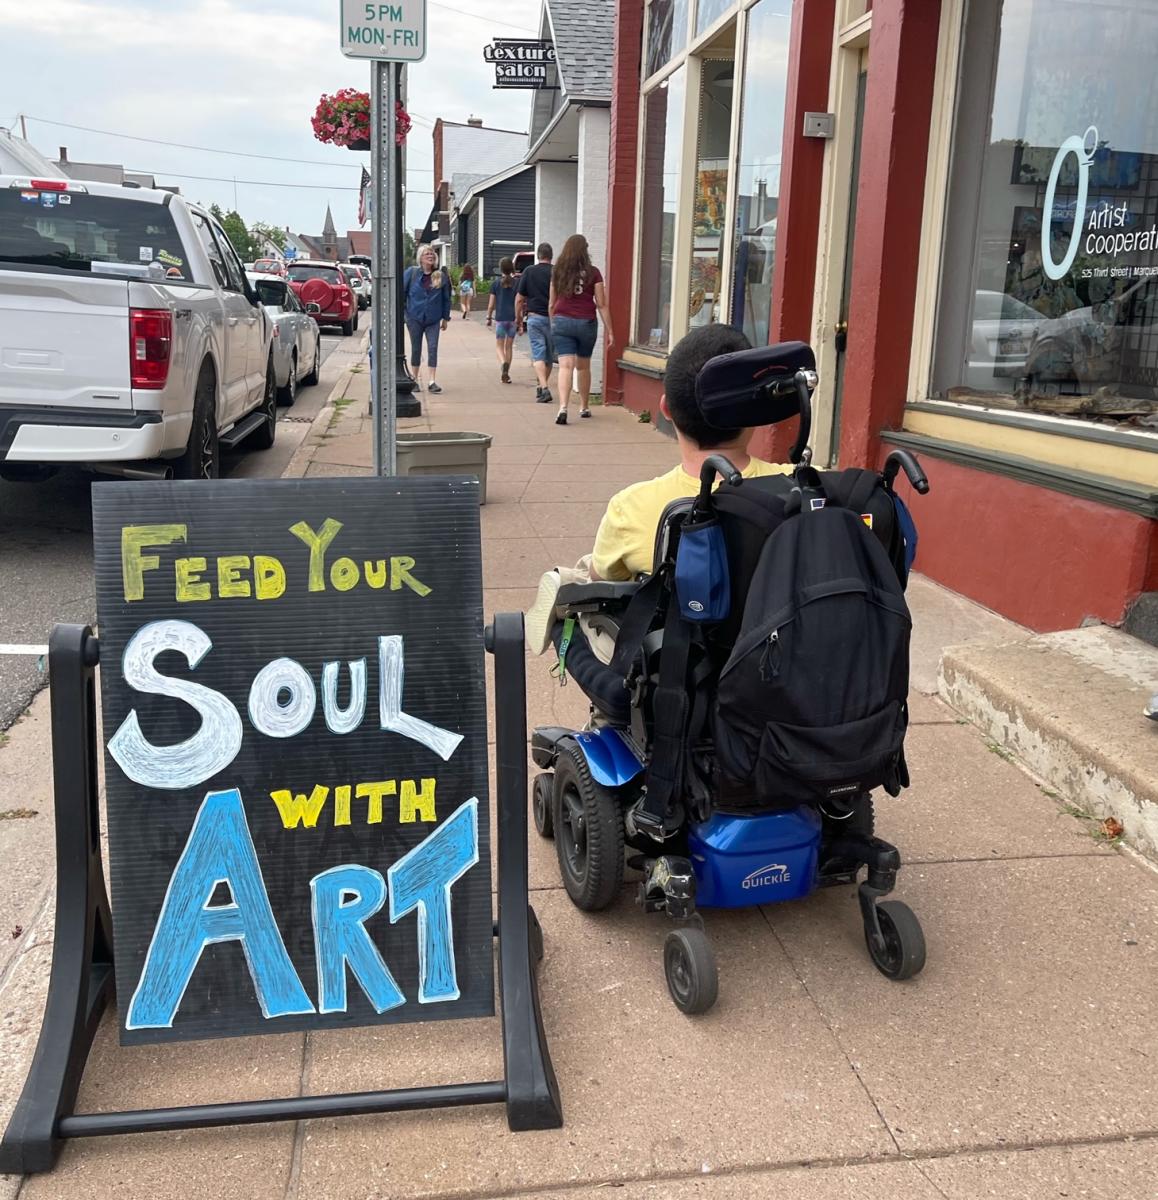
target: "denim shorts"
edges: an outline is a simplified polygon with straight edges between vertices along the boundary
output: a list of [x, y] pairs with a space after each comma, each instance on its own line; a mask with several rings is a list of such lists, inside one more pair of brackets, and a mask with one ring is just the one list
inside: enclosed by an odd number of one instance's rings
[[494, 325], [497, 340], [510, 339], [515, 337], [517, 333], [517, 323], [514, 321], [496, 321]]
[[531, 314], [527, 317], [526, 323], [529, 336], [531, 355], [533, 361], [551, 363], [555, 355], [552, 336], [550, 319], [545, 315]]
[[557, 315], [552, 322], [552, 335], [557, 356], [573, 356], [583, 359], [591, 359], [597, 339], [598, 325], [595, 319], [586, 320]]

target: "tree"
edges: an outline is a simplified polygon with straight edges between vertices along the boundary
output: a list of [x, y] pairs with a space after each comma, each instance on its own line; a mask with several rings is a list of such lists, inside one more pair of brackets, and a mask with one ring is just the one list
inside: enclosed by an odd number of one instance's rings
[[255, 241], [260, 238], [270, 241], [280, 250], [284, 252], [286, 244], [286, 235], [284, 229], [261, 222], [254, 222], [250, 227], [250, 232]]
[[417, 248], [413, 235], [407, 230], [403, 230], [403, 242], [402, 253], [403, 265], [412, 263], [416, 260], [417, 254]]

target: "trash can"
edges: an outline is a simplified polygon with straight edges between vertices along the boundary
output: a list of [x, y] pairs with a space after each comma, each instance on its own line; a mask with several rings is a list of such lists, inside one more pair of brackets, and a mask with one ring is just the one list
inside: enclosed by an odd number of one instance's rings
[[397, 433], [396, 447], [397, 471], [398, 476], [419, 475], [465, 475], [477, 477], [480, 484], [480, 504], [486, 503], [487, 458], [492, 439], [490, 435], [468, 432], [428, 433], [418, 432]]

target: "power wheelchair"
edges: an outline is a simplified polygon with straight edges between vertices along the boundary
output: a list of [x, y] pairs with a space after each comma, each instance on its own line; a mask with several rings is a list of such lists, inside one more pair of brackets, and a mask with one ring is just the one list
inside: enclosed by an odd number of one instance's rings
[[[882, 471], [819, 472], [810, 464], [811, 394], [817, 383], [813, 353], [804, 343], [785, 344], [713, 358], [698, 375], [697, 393], [705, 421], [722, 429], [773, 424], [799, 417], [792, 474], [747, 480], [720, 454], [704, 462], [699, 496], [671, 503], [658, 522], [652, 575], [627, 583], [568, 584], [558, 591], [552, 635], [560, 672], [576, 681], [593, 704], [586, 730], [542, 726], [532, 734], [532, 757], [541, 770], [531, 789], [533, 816], [539, 835], [554, 839], [564, 888], [577, 907], [592, 912], [611, 906], [622, 888], [625, 864], [642, 874], [636, 901], [647, 911], [664, 913], [676, 923], [664, 942], [664, 973], [675, 1006], [688, 1015], [708, 1011], [718, 996], [718, 971], [698, 909], [743, 907], [801, 898], [819, 888], [857, 883], [867, 949], [875, 967], [892, 980], [908, 979], [923, 968], [926, 951], [921, 925], [907, 904], [882, 898], [892, 892], [901, 863], [897, 848], [875, 836], [871, 792], [820, 796], [805, 791], [785, 796], [735, 784], [720, 768], [715, 700], [722, 667], [732, 650], [760, 551], [768, 535], [767, 511], [783, 522], [841, 494], [864, 523], [864, 537], [880, 542], [903, 590], [916, 548], [916, 529], [893, 483], [902, 469], [919, 495], [929, 490], [917, 459], [905, 451], [892, 451]], [[681, 535], [707, 513], [722, 529], [731, 610], [722, 619], [689, 632], [675, 587]], [[891, 792], [908, 785], [902, 749]], [[594, 647], [615, 646], [610, 663]], [[906, 633], [903, 661], [905, 693], [908, 661]], [[901, 739], [908, 713], [901, 701]], [[662, 792], [662, 811], [652, 802]]]

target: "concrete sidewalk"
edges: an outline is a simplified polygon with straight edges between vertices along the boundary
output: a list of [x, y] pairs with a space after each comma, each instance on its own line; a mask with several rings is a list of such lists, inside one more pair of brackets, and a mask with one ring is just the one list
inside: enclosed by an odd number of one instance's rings
[[[903, 985], [887, 982], [868, 961], [854, 890], [839, 888], [787, 906], [705, 914], [720, 964], [720, 1002], [706, 1017], [686, 1019], [670, 1004], [661, 969], [665, 920], [639, 913], [628, 890], [608, 913], [582, 915], [562, 892], [553, 844], [531, 835], [531, 881], [547, 947], [540, 977], [544, 1016], [566, 1115], [562, 1131], [510, 1134], [501, 1109], [483, 1108], [69, 1143], [56, 1172], [23, 1181], [21, 1199], [63, 1196], [349, 1198], [602, 1196], [833, 1199], [868, 1193], [900, 1200], [1074, 1197], [1151, 1200], [1158, 1194], [1158, 876], [1103, 841], [934, 696], [941, 648], [977, 637], [1015, 639], [1026, 633], [920, 578], [909, 589], [915, 617], [910, 791], [878, 802], [878, 827], [907, 861], [896, 892], [921, 916], [930, 950], [925, 972]], [[489, 500], [482, 512], [486, 612], [527, 607], [542, 569], [588, 552], [607, 498], [620, 487], [673, 465], [675, 445], [627, 411], [595, 408], [592, 419], [555, 427], [554, 406], [536, 405], [529, 362], [517, 356], [512, 385], [500, 385], [491, 335], [479, 320], [456, 321], [443, 339], [442, 396], [422, 395], [423, 417], [402, 427], [491, 433]], [[84, 1111], [494, 1078], [503, 1069], [498, 1019], [122, 1050], [110, 1018], [100, 1032], [79, 1097]], [[35, 911], [39, 932], [19, 957], [0, 948], [0, 1121], [11, 1111], [38, 1028], [32, 1004], [47, 984], [48, 939]], [[367, 373], [347, 374], [287, 472], [308, 476], [371, 473]], [[44, 698], [0, 751], [0, 782], [39, 818], [21, 825], [24, 839], [52, 837]], [[527, 656], [530, 723], [580, 723], [586, 707], [576, 688], [553, 683], [547, 660]], [[22, 856], [4, 841], [2, 872], [20, 874]]]

